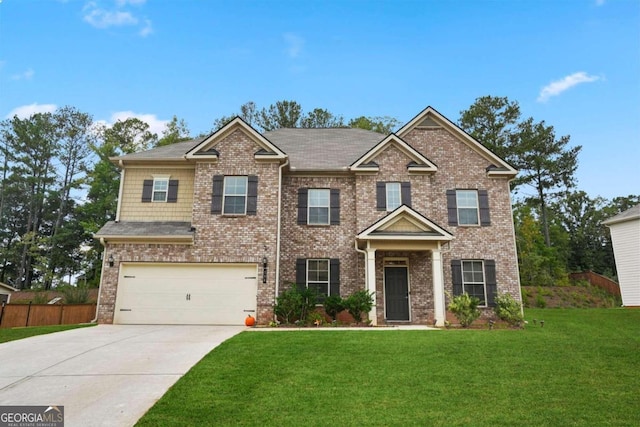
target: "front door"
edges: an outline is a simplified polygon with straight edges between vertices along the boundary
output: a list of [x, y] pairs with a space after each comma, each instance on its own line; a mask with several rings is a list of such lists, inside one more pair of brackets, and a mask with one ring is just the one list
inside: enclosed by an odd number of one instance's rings
[[385, 318], [389, 321], [409, 321], [409, 302], [408, 279], [408, 270], [406, 266], [400, 267], [384, 267], [385, 293]]

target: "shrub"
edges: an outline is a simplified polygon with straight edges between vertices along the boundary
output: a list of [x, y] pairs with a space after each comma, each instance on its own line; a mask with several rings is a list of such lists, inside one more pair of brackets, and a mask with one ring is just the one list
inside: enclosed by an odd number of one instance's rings
[[453, 297], [448, 308], [456, 317], [462, 327], [466, 328], [472, 324], [481, 314], [478, 308], [480, 301], [477, 297], [472, 297], [466, 292], [463, 294]]
[[310, 312], [314, 310], [317, 296], [314, 291], [307, 288], [303, 290], [299, 290], [295, 284], [290, 289], [283, 291], [276, 299], [276, 304], [274, 308], [275, 315], [285, 323], [289, 324], [296, 321], [305, 322]]
[[541, 308], [545, 308], [547, 304], [545, 299], [541, 294], [537, 294], [536, 297], [535, 301], [536, 307]]
[[355, 292], [345, 299], [343, 300], [344, 306], [352, 316], [355, 319], [356, 323], [360, 323], [362, 320], [362, 314], [367, 313], [372, 309], [373, 305], [373, 292], [369, 293], [369, 292], [365, 290], [361, 290]]
[[59, 288], [64, 297], [65, 304], [81, 304], [89, 302], [89, 289], [85, 286], [75, 286], [67, 285]]
[[345, 309], [344, 304], [344, 300], [338, 295], [332, 295], [324, 299], [324, 308], [326, 313], [335, 321], [338, 313], [339, 313]]
[[524, 320], [520, 304], [508, 293], [502, 293], [495, 298], [496, 306], [494, 307], [494, 311], [499, 318], [512, 326], [521, 327]]
[[307, 320], [309, 324], [317, 326], [320, 326], [325, 323], [325, 319], [323, 315], [319, 312], [315, 311], [311, 313], [310, 313]]

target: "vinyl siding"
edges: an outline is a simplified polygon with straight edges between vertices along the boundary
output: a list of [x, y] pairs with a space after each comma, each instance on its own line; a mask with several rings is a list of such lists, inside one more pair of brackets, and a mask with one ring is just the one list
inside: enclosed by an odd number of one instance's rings
[[640, 219], [612, 224], [610, 228], [617, 270], [623, 305], [628, 306], [640, 306]]

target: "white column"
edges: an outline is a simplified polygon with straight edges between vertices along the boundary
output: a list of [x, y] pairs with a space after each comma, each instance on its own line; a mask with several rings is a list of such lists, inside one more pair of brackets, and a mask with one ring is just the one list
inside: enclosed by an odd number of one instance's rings
[[432, 252], [433, 297], [434, 305], [434, 315], [436, 323], [436, 326], [444, 326], [446, 316], [444, 291], [443, 268], [441, 251], [438, 249], [434, 249]]
[[366, 258], [367, 278], [366, 288], [368, 292], [373, 292], [373, 306], [369, 314], [369, 318], [373, 326], [377, 326], [377, 311], [376, 306], [377, 302], [376, 293], [376, 281], [375, 258], [375, 253], [376, 249], [368, 247], [366, 250], [367, 254]]

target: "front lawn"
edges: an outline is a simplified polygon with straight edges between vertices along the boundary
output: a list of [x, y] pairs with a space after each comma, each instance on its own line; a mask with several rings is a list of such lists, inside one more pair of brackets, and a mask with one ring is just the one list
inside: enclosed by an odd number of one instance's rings
[[529, 323], [525, 330], [343, 331], [245, 332], [218, 346], [169, 390], [166, 394], [139, 422], [140, 426], [177, 425], [273, 425], [277, 426], [326, 425], [459, 425], [463, 426], [524, 425], [639, 425], [638, 396], [640, 389], [640, 310], [610, 309], [530, 310], [525, 311]]
[[77, 324], [75, 325], [54, 325], [48, 326], [26, 327], [0, 329], [0, 343], [21, 339], [33, 336], [46, 334], [68, 330], [82, 327], [93, 326], [89, 324]]

